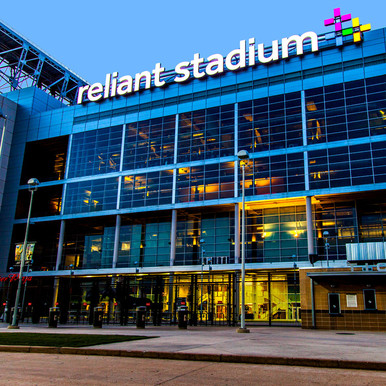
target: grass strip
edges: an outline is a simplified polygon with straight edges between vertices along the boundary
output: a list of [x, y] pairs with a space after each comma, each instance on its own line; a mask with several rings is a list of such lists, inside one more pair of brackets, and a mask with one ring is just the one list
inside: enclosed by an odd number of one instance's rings
[[113, 335], [75, 334], [37, 333], [11, 332], [0, 333], [0, 345], [14, 345], [37, 346], [64, 347], [81, 347], [105, 344], [152, 338], [153, 337], [139, 336]]

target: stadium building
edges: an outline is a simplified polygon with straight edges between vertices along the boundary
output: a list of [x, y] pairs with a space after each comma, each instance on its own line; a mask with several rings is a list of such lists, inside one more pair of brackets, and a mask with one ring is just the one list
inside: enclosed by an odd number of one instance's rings
[[[204, 59], [197, 53], [168, 72], [159, 62], [153, 69], [132, 76], [110, 72], [102, 82], [91, 85], [4, 24], [0, 24], [0, 55], [3, 68], [0, 100], [2, 133], [0, 175], [0, 237], [1, 311], [5, 321], [14, 302], [21, 254], [30, 203], [33, 195], [21, 304], [23, 321], [43, 321], [52, 305], [60, 306], [62, 323], [92, 323], [94, 306], [103, 306], [105, 323], [131, 323], [136, 306], [145, 305], [150, 324], [175, 324], [177, 306], [187, 305], [190, 325], [238, 325], [240, 317], [242, 214], [242, 191], [245, 187], [245, 317], [247, 324], [294, 325], [313, 328], [385, 330], [386, 326], [385, 247], [386, 199], [386, 28], [372, 31], [370, 26], [336, 8], [325, 22], [326, 34], [307, 32], [276, 40], [266, 47], [251, 37], [227, 55], [214, 54]], [[32, 196], [27, 181], [33, 177], [40, 181]], [[241, 163], [237, 154], [244, 149], [250, 157]]]

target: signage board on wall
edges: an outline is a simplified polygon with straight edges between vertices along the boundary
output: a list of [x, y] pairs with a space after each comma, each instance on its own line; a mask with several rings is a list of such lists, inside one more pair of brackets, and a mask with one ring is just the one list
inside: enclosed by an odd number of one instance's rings
[[[35, 245], [37, 243], [33, 242], [31, 243], [27, 243], [27, 248], [25, 258], [25, 263], [27, 263], [27, 264], [32, 261]], [[17, 243], [15, 247], [15, 264], [20, 264], [22, 252], [23, 252], [23, 243]]]
[[[89, 102], [96, 102], [111, 98], [128, 95], [144, 89], [149, 89], [155, 87], [161, 87], [166, 84], [165, 77], [173, 77], [172, 81], [176, 83], [183, 83], [193, 78], [201, 79], [207, 76], [220, 76], [227, 71], [237, 71], [256, 66], [268, 64], [287, 58], [294, 52], [296, 56], [303, 55], [305, 45], [309, 47], [311, 52], [319, 51], [318, 36], [315, 32], [310, 31], [299, 35], [293, 35], [287, 38], [272, 41], [271, 48], [266, 50], [264, 43], [256, 44], [255, 38], [240, 41], [239, 47], [231, 51], [224, 57], [220, 54], [214, 54], [205, 59], [199, 53], [195, 53], [190, 61], [182, 61], [175, 66], [174, 73], [167, 72], [161, 63], [157, 63], [152, 71], [145, 71], [138, 73], [133, 77], [129, 75], [119, 76], [118, 72], [107, 73], [104, 84], [98, 82], [91, 85], [82, 86], [78, 90], [77, 104]], [[340, 8], [335, 8], [332, 18], [324, 20], [325, 27], [334, 26], [334, 31], [324, 35], [326, 39], [335, 38], [336, 46], [342, 46], [343, 38], [352, 35], [352, 42], [357, 43], [362, 42], [362, 33], [371, 30], [371, 24], [361, 25], [358, 18], [352, 18], [351, 14], [341, 15]]]

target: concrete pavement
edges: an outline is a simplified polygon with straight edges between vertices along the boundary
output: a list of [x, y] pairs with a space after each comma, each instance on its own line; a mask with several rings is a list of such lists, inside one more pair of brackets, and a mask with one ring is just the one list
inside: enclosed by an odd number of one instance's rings
[[[382, 332], [306, 330], [293, 327], [252, 327], [249, 334], [238, 334], [235, 327], [190, 327], [186, 330], [181, 330], [173, 326], [154, 327], [150, 326], [143, 329], [137, 329], [133, 326], [111, 326], [98, 329], [87, 326], [61, 326], [56, 329], [48, 328], [42, 325], [22, 325], [19, 332], [99, 334], [115, 334], [153, 336], [158, 338], [145, 340], [108, 344], [78, 349], [74, 348], [52, 349], [20, 347], [0, 347], [0, 351], [46, 352], [68, 354], [122, 356], [187, 360], [201, 360], [217, 362], [251, 363], [361, 369], [386, 370], [386, 334]], [[3, 323], [0, 327], [0, 332], [14, 333], [16, 330], [7, 330]]]
[[21, 353], [0, 353], [1, 372], [0, 385], [37, 385], [41, 386], [50, 385], [59, 386], [68, 385], [167, 385], [186, 386], [200, 385], [239, 386], [244, 385], [275, 386], [280, 385], [291, 386], [330, 385], [371, 386], [386, 385], [386, 371], [373, 371], [312, 367], [269, 365], [252, 365], [248, 364], [194, 361], [186, 361], [98, 356], [51, 355], [47, 354]]

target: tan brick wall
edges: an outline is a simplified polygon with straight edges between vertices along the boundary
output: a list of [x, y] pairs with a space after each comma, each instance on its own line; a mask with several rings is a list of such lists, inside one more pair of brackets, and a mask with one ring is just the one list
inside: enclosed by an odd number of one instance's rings
[[[324, 329], [345, 330], [361, 330], [386, 331], [386, 283], [382, 283], [379, 277], [375, 278], [366, 277], [368, 278], [354, 278], [333, 284], [328, 279], [316, 280], [314, 287], [316, 328]], [[303, 270], [301, 269], [299, 273], [300, 283], [302, 328], [312, 328], [311, 280], [307, 275], [308, 272], [324, 272], [328, 269], [317, 269]], [[363, 291], [365, 289], [375, 289], [376, 297], [377, 310], [365, 310]], [[338, 293], [340, 298], [340, 307], [341, 311], [340, 315], [330, 315], [328, 305], [328, 293]], [[357, 307], [347, 307], [346, 294], [356, 294], [357, 298]], [[329, 269], [328, 272], [343, 271], [343, 269]]]

